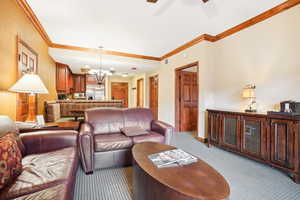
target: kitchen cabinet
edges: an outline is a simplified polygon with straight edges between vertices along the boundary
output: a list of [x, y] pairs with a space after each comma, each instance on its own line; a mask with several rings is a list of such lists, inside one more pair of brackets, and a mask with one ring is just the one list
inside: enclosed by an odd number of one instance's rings
[[67, 65], [60, 63], [56, 63], [56, 89], [58, 94], [68, 94], [72, 93], [73, 86], [73, 82], [72, 73], [68, 66], [69, 65]]
[[73, 75], [74, 83], [74, 93], [85, 93], [86, 91], [86, 75], [76, 74]]

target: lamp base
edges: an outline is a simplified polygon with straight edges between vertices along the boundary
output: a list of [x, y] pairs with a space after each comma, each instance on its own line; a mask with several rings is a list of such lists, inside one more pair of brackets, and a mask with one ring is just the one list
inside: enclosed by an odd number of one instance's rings
[[28, 98], [28, 114], [26, 120], [26, 122], [35, 122], [36, 120], [36, 99], [35, 95], [29, 95]]
[[253, 112], [253, 113], [258, 111], [253, 109], [249, 110], [251, 109], [246, 109], [245, 112]]

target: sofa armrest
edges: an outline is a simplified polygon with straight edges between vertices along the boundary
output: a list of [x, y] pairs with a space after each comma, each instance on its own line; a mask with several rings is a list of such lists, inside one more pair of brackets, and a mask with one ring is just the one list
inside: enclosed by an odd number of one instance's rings
[[45, 131], [33, 132], [21, 134], [20, 135], [21, 140], [25, 147], [25, 151], [26, 155], [33, 154], [44, 153], [57, 150], [64, 148], [71, 147], [76, 147], [77, 145], [77, 131], [66, 130], [64, 131]]
[[168, 124], [161, 121], [153, 120], [151, 124], [151, 130], [161, 134], [165, 136], [165, 144], [170, 144], [172, 136], [173, 136], [174, 131], [174, 127]]
[[90, 174], [93, 173], [94, 167], [94, 145], [93, 128], [90, 124], [86, 123], [82, 123], [80, 127], [78, 144], [79, 148], [80, 155], [81, 159], [82, 166], [86, 174]]

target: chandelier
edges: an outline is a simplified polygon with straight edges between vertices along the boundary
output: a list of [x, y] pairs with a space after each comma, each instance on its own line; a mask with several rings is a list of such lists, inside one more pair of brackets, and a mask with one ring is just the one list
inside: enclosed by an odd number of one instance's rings
[[102, 65], [102, 61], [103, 47], [101, 46], [98, 48], [100, 49], [99, 53], [100, 51], [99, 62], [99, 68], [98, 70], [94, 70], [90, 72], [93, 73], [95, 77], [96, 81], [98, 85], [105, 85], [105, 80], [107, 73], [107, 72], [103, 70]]

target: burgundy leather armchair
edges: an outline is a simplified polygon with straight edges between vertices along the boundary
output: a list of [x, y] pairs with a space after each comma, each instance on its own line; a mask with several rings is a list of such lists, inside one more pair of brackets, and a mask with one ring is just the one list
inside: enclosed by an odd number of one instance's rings
[[[22, 159], [23, 171], [12, 184], [3, 188], [0, 192], [0, 200], [16, 199], [20, 200], [25, 199], [40, 200], [38, 199], [51, 200], [66, 200], [73, 199], [75, 181], [78, 164], [77, 137], [78, 135], [76, 131], [44, 131], [40, 132], [36, 132], [21, 134], [18, 143], [20, 149], [22, 153]], [[15, 125], [7, 116], [0, 116], [0, 133], [17, 132]]]
[[[85, 111], [85, 122], [81, 124], [79, 135], [79, 150], [83, 169], [87, 174], [92, 173], [96, 169], [121, 166], [132, 165], [131, 147], [135, 144], [148, 141], [169, 144], [174, 131], [173, 127], [163, 122], [154, 120], [153, 119], [152, 111], [150, 109], [142, 108], [121, 109], [115, 108], [93, 108]], [[121, 133], [120, 129], [126, 127], [131, 127], [133, 126], [138, 126], [148, 131], [148, 134], [144, 135], [129, 137]]]

